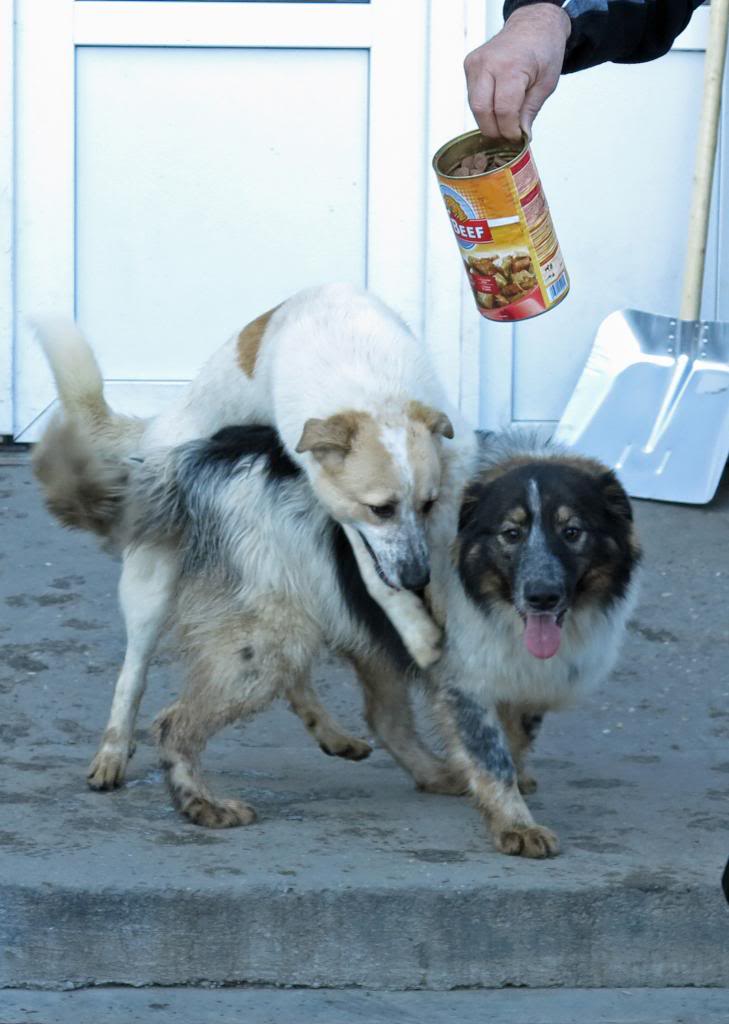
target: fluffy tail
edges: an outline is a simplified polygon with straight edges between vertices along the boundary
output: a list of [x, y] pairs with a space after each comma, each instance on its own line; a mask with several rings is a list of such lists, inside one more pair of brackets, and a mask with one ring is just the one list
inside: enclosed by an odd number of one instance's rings
[[76, 324], [71, 321], [49, 319], [36, 322], [37, 336], [52, 371], [61, 404], [68, 418], [84, 421], [90, 425], [107, 423], [112, 414], [104, 398], [102, 376], [93, 352]]
[[135, 449], [144, 427], [143, 421], [113, 413], [105, 401], [101, 374], [92, 350], [75, 324], [67, 321], [47, 320], [36, 324], [38, 336], [54, 377], [62, 409], [55, 415], [33, 452], [33, 469], [42, 487], [49, 511], [65, 526], [87, 530], [109, 539], [119, 524], [128, 480], [128, 457]]

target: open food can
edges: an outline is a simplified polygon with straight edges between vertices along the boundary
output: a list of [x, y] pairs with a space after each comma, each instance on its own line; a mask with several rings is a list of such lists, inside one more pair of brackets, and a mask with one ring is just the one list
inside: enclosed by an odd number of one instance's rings
[[492, 143], [476, 130], [458, 137], [440, 148], [433, 158], [433, 165], [479, 312], [488, 319], [500, 321], [520, 321], [540, 314], [556, 306], [568, 293], [569, 281], [537, 170], [527, 140], [520, 146], [511, 147], [506, 142]]

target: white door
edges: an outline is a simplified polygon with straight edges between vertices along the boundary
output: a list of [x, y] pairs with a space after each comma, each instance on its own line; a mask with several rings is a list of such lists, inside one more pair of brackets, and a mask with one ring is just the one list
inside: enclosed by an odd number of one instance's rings
[[[481, 423], [495, 428], [512, 422], [551, 423], [559, 419], [581, 371], [599, 323], [612, 309], [628, 307], [675, 315], [678, 311], [706, 40], [708, 8], [700, 8], [672, 51], [660, 60], [640, 65], [607, 65], [563, 78], [535, 124], [533, 148], [572, 283], [571, 295], [551, 313], [513, 327], [485, 322], [481, 328]], [[729, 238], [718, 230], [716, 200], [707, 253], [703, 315], [729, 320]], [[729, 195], [729, 159], [721, 143], [715, 191]], [[500, 5], [488, 1], [491, 32], [500, 20]], [[725, 102], [722, 138], [728, 137], [729, 109]]]
[[475, 375], [462, 370], [460, 266], [448, 230], [429, 166], [430, 151], [464, 127], [463, 55], [466, 5], [443, 0], [358, 0], [350, 2], [209, 2], [125, 0], [15, 0], [18, 22], [16, 59], [15, 334], [13, 434], [20, 440], [34, 440], [54, 395], [27, 318], [58, 313], [76, 317], [97, 350], [113, 407], [142, 414], [158, 409], [230, 333], [303, 286], [345, 279], [371, 288], [402, 313], [415, 330], [430, 337], [451, 393], [457, 399], [465, 376], [476, 399]]

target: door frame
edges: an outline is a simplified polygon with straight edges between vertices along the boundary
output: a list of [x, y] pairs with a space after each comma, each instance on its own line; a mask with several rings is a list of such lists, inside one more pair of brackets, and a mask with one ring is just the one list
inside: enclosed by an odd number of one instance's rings
[[0, 436], [12, 434], [13, 424], [13, 364], [14, 298], [13, 291], [14, 269], [14, 118], [15, 111], [14, 94], [14, 28], [15, 6], [14, 0], [0, 0]]

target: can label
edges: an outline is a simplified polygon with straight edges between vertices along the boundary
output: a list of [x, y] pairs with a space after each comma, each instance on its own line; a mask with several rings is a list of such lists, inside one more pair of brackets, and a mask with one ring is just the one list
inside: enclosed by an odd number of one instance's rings
[[485, 318], [503, 321], [518, 321], [546, 312], [564, 298], [569, 290], [569, 281], [537, 170], [528, 146], [501, 167], [481, 173], [453, 174], [454, 166], [465, 151], [487, 150], [488, 142], [476, 131], [453, 141], [440, 149], [433, 162], [450, 221], [479, 311]]

